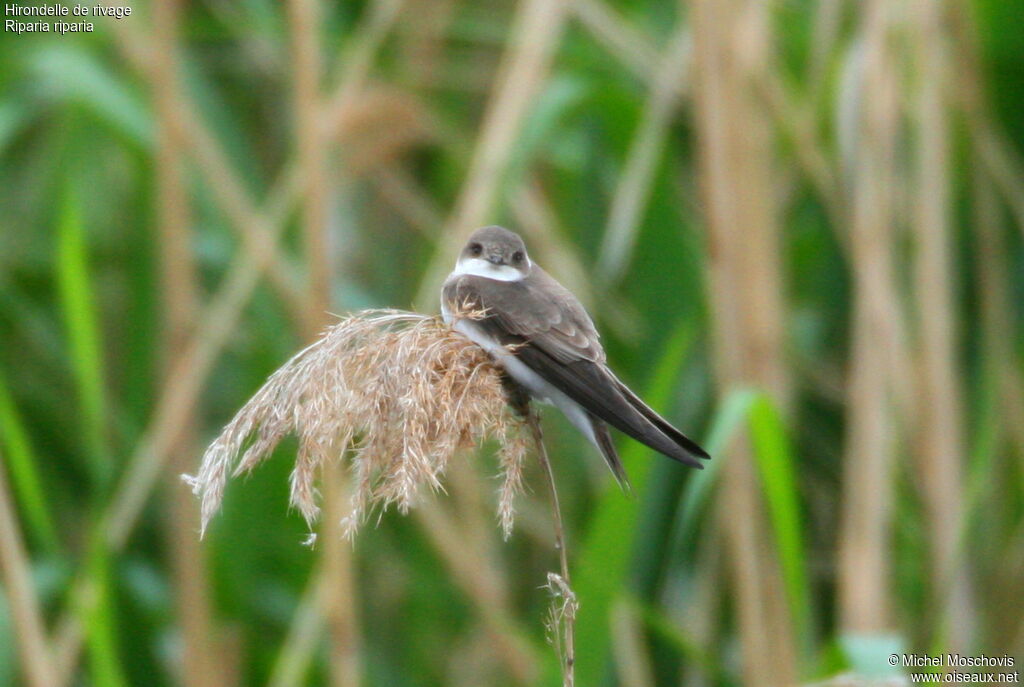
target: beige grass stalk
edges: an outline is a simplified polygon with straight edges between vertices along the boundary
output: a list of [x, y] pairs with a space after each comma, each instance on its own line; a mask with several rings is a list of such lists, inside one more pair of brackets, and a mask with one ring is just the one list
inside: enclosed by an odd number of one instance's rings
[[[589, 310], [597, 305], [597, 298], [582, 259], [577, 250], [566, 237], [557, 214], [546, 196], [537, 174], [526, 180], [514, 195], [512, 211], [531, 248], [542, 260], [552, 274], [557, 274], [562, 284], [578, 297]], [[606, 303], [609, 296], [605, 295], [602, 304]]]
[[[981, 334], [985, 353], [984, 357], [997, 381], [999, 399], [1005, 410], [1001, 430], [1007, 443], [1006, 456], [1010, 455], [1010, 446], [1015, 440], [1018, 451], [1024, 452], [1024, 427], [1013, 419], [1024, 417], [1024, 386], [1019, 368], [1015, 361], [1012, 305], [1013, 299], [1009, 292], [1009, 257], [1013, 254], [1007, 249], [1000, 206], [994, 189], [986, 176], [983, 166], [975, 153], [974, 174], [972, 180], [972, 217], [978, 246], [976, 258], [981, 319]], [[969, 514], [972, 510], [970, 503], [966, 509]]]
[[316, 651], [318, 642], [326, 622], [322, 609], [330, 600], [335, 582], [328, 573], [328, 566], [324, 565], [325, 561], [321, 560], [311, 577], [297, 607], [292, 614], [288, 632], [275, 661], [267, 683], [269, 687], [298, 687], [307, 683], [307, 673]]
[[915, 54], [918, 77], [914, 111], [917, 130], [914, 149], [915, 185], [912, 223], [916, 245], [914, 261], [915, 299], [917, 306], [917, 347], [920, 357], [916, 370], [919, 407], [915, 436], [930, 538], [930, 549], [934, 583], [930, 593], [936, 615], [934, 624], [950, 649], [968, 651], [976, 628], [967, 568], [958, 551], [958, 540], [965, 512], [961, 486], [964, 477], [963, 458], [965, 446], [962, 391], [959, 381], [964, 375], [958, 364], [954, 290], [956, 285], [954, 265], [956, 260], [952, 227], [949, 97], [951, 81], [950, 42], [942, 3], [913, 3], [911, 10], [912, 49]]
[[435, 306], [438, 291], [453, 258], [471, 231], [485, 223], [499, 194], [502, 179], [510, 161], [522, 126], [546, 79], [566, 17], [569, 3], [559, 0], [522, 0], [518, 5], [506, 48], [487, 108], [465, 180], [433, 259], [425, 272], [416, 300], [420, 307]]
[[979, 270], [979, 286], [981, 291], [983, 338], [988, 340], [986, 360], [993, 361], [999, 375], [1002, 402], [1007, 410], [1003, 429], [1016, 444], [1024, 452], [1024, 424], [1012, 420], [1024, 416], [1024, 381], [1014, 360], [1011, 303], [1008, 287], [1006, 253], [1001, 232], [998, 190], [1020, 229], [1024, 231], [1024, 172], [1009, 152], [1010, 147], [991, 114], [984, 70], [981, 65], [978, 28], [970, 9], [961, 3], [949, 7], [956, 39], [956, 51], [959, 56], [958, 72], [965, 76], [955, 80], [956, 93], [974, 143], [972, 154], [975, 220], [979, 241], [979, 256], [985, 268]]
[[[478, 545], [467, 547], [467, 539], [459, 521], [460, 512], [450, 513], [436, 501], [428, 500], [414, 512], [424, 533], [447, 566], [455, 581], [476, 609], [492, 655], [504, 665], [512, 679], [518, 684], [527, 685], [535, 684], [537, 671], [536, 658], [530, 647], [528, 636], [510, 610], [506, 590], [502, 581], [502, 572], [497, 562]], [[504, 532], [512, 525], [509, 517], [514, 512], [499, 501], [499, 513], [507, 514], [501, 526]], [[513, 489], [503, 489], [506, 494]]]
[[[158, 228], [162, 285], [161, 293], [165, 317], [162, 335], [162, 351], [166, 365], [188, 340], [199, 306], [195, 267], [190, 247], [189, 223], [190, 207], [185, 181], [185, 150], [175, 124], [178, 88], [178, 38], [181, 10], [181, 0], [167, 0], [154, 5], [154, 39], [159, 48], [154, 54], [153, 70], [155, 111], [158, 122], [158, 138], [156, 171]], [[198, 524], [198, 518], [190, 498], [180, 489], [173, 489], [169, 499], [169, 515], [165, 520], [165, 535], [171, 546], [176, 605], [183, 647], [179, 678], [185, 687], [213, 687], [226, 683], [214, 657], [218, 654], [206, 578], [207, 566], [204, 552], [192, 533]], [[174, 457], [170, 469], [174, 473], [182, 472], [195, 448], [195, 422], [194, 403], [171, 450]]]
[[[329, 182], [327, 176], [327, 137], [321, 124], [321, 97], [322, 67], [319, 25], [321, 3], [317, 0], [289, 0], [287, 8], [291, 55], [291, 80], [294, 85], [292, 103], [292, 136], [296, 151], [295, 159], [304, 187], [301, 196], [302, 223], [302, 246], [307, 282], [304, 317], [304, 339], [313, 340], [328, 318], [327, 312], [331, 304], [332, 249], [328, 227]], [[334, 687], [354, 687], [361, 683], [360, 636], [357, 606], [349, 601], [355, 594], [355, 572], [354, 551], [340, 541], [339, 514], [343, 512], [348, 486], [340, 467], [326, 464], [322, 469], [324, 476], [324, 503], [328, 517], [325, 542], [320, 552], [326, 575], [334, 581], [318, 610], [324, 614], [328, 627], [330, 684]]]
[[[265, 264], [242, 255], [233, 263], [218, 292], [202, 313], [197, 330], [182, 353], [174, 362], [157, 402], [153, 420], [138, 443], [110, 504], [97, 525], [110, 550], [117, 551], [124, 546], [142, 511], [152, 489], [157, 482], [194, 405], [219, 353], [234, 332], [243, 308], [257, 285]], [[83, 569], [73, 583], [67, 610], [58, 625], [56, 657], [61, 685], [72, 679], [82, 639], [82, 628], [75, 611], [89, 594], [92, 584], [88, 571]], [[277, 230], [283, 231], [284, 223]]]
[[634, 603], [625, 598], [621, 598], [613, 605], [611, 613], [611, 627], [614, 640], [612, 648], [615, 658], [616, 670], [621, 687], [649, 687], [655, 684], [654, 673], [644, 635], [642, 618], [640, 618]]
[[290, 0], [287, 5], [291, 38], [293, 95], [292, 108], [292, 134], [297, 150], [296, 157], [304, 182], [304, 192], [301, 197], [303, 214], [302, 229], [303, 247], [308, 283], [305, 296], [310, 300], [307, 306], [307, 337], [312, 339], [325, 322], [330, 305], [331, 267], [327, 230], [327, 192], [325, 142], [321, 135], [320, 116], [320, 93], [321, 67], [318, 19], [319, 9], [317, 0]]
[[650, 92], [644, 105], [642, 116], [631, 143], [621, 178], [613, 196], [598, 260], [597, 272], [605, 281], [614, 282], [621, 278], [630, 261], [650, 195], [657, 167], [672, 118], [688, 85], [688, 65], [692, 50], [692, 41], [689, 27], [683, 23], [677, 28], [661, 58], [650, 84]]
[[[217, 293], [203, 311], [193, 337], [175, 362], [167, 384], [161, 391], [152, 420], [132, 455], [125, 473], [111, 502], [98, 525], [112, 550], [123, 548], [169, 456], [174, 438], [186, 423], [188, 409], [194, 404], [217, 357], [234, 330], [243, 309], [263, 274], [276, 259], [278, 251], [264, 250], [239, 255], [232, 264]], [[338, 120], [334, 111], [353, 106], [367, 78], [371, 65], [393, 23], [399, 2], [382, 0], [376, 4], [348, 51], [336, 89], [325, 111], [325, 119]], [[82, 643], [82, 628], [74, 609], [79, 600], [88, 594], [90, 579], [87, 571], [81, 571], [72, 584], [71, 603], [57, 624], [54, 655], [60, 685], [71, 681]], [[292, 165], [286, 169], [267, 196], [265, 211], [275, 244], [285, 229], [285, 220], [301, 188], [301, 182]], [[133, 23], [131, 31], [120, 30], [115, 22], [116, 36], [127, 58], [143, 68], [150, 57], [145, 30]]]
[[437, 230], [443, 223], [444, 219], [440, 210], [430, 196], [417, 182], [407, 168], [400, 165], [394, 165], [376, 171], [372, 178], [375, 184], [375, 188], [383, 200], [403, 218], [408, 225], [430, 240], [436, 239]]
[[559, 555], [560, 574], [548, 573], [547, 588], [551, 596], [551, 605], [549, 613], [549, 630], [552, 642], [559, 656], [564, 687], [572, 687], [575, 683], [574, 677], [575, 657], [575, 621], [579, 603], [571, 587], [571, 582], [564, 528], [554, 475], [544, 442], [539, 417], [536, 412], [528, 408], [525, 413], [544, 474], [550, 495], [556, 549]]
[[41, 611], [33, 585], [29, 558], [22, 541], [14, 504], [7, 482], [6, 469], [0, 466], [0, 570], [9, 608], [25, 683], [29, 687], [52, 687], [58, 684]]
[[[306, 301], [296, 283], [295, 270], [277, 246], [280, 227], [308, 181], [299, 174], [300, 166], [294, 161], [285, 164], [267, 196], [266, 209], [262, 212], [251, 199], [239, 176], [231, 166], [218, 141], [196, 114], [198, 110], [188, 94], [180, 87], [174, 93], [172, 118], [168, 121], [187, 144], [201, 174], [212, 190], [219, 206], [240, 236], [253, 262], [263, 264], [271, 283], [278, 291], [293, 317], [305, 325]], [[367, 78], [370, 67], [402, 4], [401, 0], [377, 0], [369, 10], [365, 20], [339, 60], [338, 70], [342, 75], [336, 87], [322, 107], [317, 128], [328, 141], [337, 137], [341, 126], [346, 120], [344, 113], [352, 108]], [[159, 61], [150, 46], [155, 44], [149, 30], [133, 22], [129, 29], [127, 24], [115, 23], [113, 30], [121, 52], [144, 78], [155, 83], [162, 82], [156, 66]]]
[[890, 476], [896, 457], [897, 426], [893, 416], [901, 394], [890, 358], [903, 344], [901, 319], [893, 260], [893, 238], [896, 220], [894, 190], [898, 181], [895, 155], [899, 100], [894, 50], [889, 39], [895, 19], [893, 6], [886, 0], [875, 0], [865, 8], [859, 50], [851, 58], [843, 104], [848, 110], [848, 130], [842, 133], [851, 188], [849, 203], [850, 254], [854, 285], [852, 334], [847, 401], [843, 491], [838, 558], [837, 590], [840, 628], [846, 633], [877, 633], [889, 630], [893, 621], [889, 545], [893, 497]]
[[[161, 109], [162, 126], [168, 127], [171, 134], [186, 145], [221, 209], [242, 241], [244, 248], [256, 259], [268, 252], [274, 255], [267, 265], [267, 273], [271, 283], [286, 303], [301, 312], [301, 293], [296, 287], [287, 263], [278, 252], [272, 222], [266, 222], [249, 196], [239, 176], [232, 168], [219, 143], [197, 114], [199, 110], [178, 79], [168, 80], [166, 73], [167, 56], [163, 48], [153, 49], [157, 45], [163, 45], [160, 34], [166, 30], [159, 24], [167, 19], [167, 9], [154, 5], [154, 28], [150, 31], [133, 21], [130, 25], [118, 21], [112, 25], [118, 48], [135, 70], [154, 86], [162, 102]], [[107, 0], [104, 4], [112, 7], [117, 4]]]
[[658, 50], [644, 33], [631, 24], [603, 0], [577, 0], [573, 5], [573, 10], [581, 24], [594, 38], [601, 45], [639, 79], [647, 80], [657, 73], [659, 58]]
[[[701, 177], [709, 246], [709, 281], [716, 369], [723, 393], [739, 386], [754, 385], [767, 391], [785, 409], [791, 383], [783, 354], [786, 315], [783, 299], [777, 200], [773, 185], [777, 175], [771, 129], [755, 87], [771, 57], [772, 32], [767, 5], [749, 0], [689, 0], [694, 40], [694, 97]], [[781, 573], [764, 514], [764, 504], [748, 438], [743, 435], [729, 450], [733, 457], [724, 464], [718, 515], [727, 548], [743, 653], [743, 672], [746, 683], [775, 687], [794, 685], [796, 675], [794, 630], [782, 587]]]

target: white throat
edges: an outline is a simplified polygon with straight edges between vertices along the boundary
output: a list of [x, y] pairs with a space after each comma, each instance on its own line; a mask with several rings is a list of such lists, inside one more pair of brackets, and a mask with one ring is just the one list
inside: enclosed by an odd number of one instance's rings
[[524, 278], [525, 274], [518, 269], [507, 265], [496, 265], [482, 258], [461, 258], [450, 276], [471, 275], [499, 281], [510, 282], [518, 281]]

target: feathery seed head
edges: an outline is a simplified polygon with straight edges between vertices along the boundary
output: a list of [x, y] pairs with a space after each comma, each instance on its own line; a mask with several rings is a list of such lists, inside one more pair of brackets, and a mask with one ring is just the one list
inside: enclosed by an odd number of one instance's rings
[[[379, 310], [356, 313], [329, 327], [321, 338], [288, 361], [268, 379], [261, 389], [246, 403], [205, 452], [198, 475], [185, 478], [201, 501], [201, 527], [203, 532], [220, 506], [228, 477], [249, 472], [267, 457], [287, 434], [298, 435], [298, 453], [290, 479], [290, 501], [312, 527], [320, 513], [316, 474], [327, 461], [349, 458], [353, 482], [350, 511], [343, 521], [347, 535], [352, 535], [373, 508], [395, 505], [404, 513], [415, 503], [423, 488], [442, 489], [441, 479], [453, 454], [491, 437], [499, 442], [499, 460], [504, 478], [498, 500], [499, 519], [506, 538], [512, 529], [514, 496], [521, 488], [522, 464], [529, 447], [524, 420], [508, 408], [499, 370], [483, 350], [442, 323], [439, 319], [401, 311]], [[479, 317], [483, 313], [461, 312], [459, 317]]]

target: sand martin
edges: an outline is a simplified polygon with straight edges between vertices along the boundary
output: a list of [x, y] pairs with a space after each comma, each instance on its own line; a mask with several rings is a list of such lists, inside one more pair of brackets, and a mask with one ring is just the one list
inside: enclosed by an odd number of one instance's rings
[[[626, 475], [610, 436], [608, 424], [659, 452], [686, 465], [702, 468], [699, 458], [709, 458], [706, 452], [643, 402], [607, 366], [606, 357], [593, 322], [577, 298], [530, 259], [520, 235], [501, 227], [489, 226], [472, 233], [442, 289], [441, 305], [444, 321], [490, 353], [511, 378], [538, 400], [554, 404], [602, 453], [618, 481], [627, 484]], [[483, 311], [482, 318], [452, 317], [454, 313], [470, 310]]]

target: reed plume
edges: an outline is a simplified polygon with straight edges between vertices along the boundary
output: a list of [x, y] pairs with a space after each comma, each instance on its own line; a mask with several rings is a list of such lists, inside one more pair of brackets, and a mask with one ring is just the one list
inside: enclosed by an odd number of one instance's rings
[[[377, 506], [383, 511], [394, 504], [404, 514], [426, 490], [443, 490], [442, 479], [453, 456], [490, 438], [499, 443], [498, 457], [503, 478], [498, 499], [498, 515], [506, 538], [512, 530], [514, 496], [521, 488], [522, 463], [530, 445], [525, 417], [510, 408], [500, 371], [485, 352], [436, 318], [392, 310], [368, 310], [347, 317], [327, 329], [320, 339], [286, 362], [241, 409], [206, 450], [197, 476], [183, 476], [201, 502], [201, 533], [220, 507], [227, 478], [249, 472], [266, 459], [285, 436], [295, 434], [300, 442], [290, 481], [290, 502], [312, 527], [320, 514], [316, 475], [327, 461], [348, 459], [353, 485], [350, 509], [342, 521], [345, 534], [350, 537]], [[465, 312], [461, 317], [479, 317], [483, 313]]]

